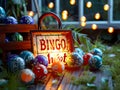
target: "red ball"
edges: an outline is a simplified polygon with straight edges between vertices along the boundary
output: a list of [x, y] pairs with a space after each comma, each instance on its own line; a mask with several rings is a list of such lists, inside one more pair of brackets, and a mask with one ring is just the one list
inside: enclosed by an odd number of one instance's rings
[[87, 65], [88, 65], [89, 61], [93, 55], [94, 54], [88, 53], [84, 54], [83, 57], [84, 63], [82, 64]]
[[37, 63], [33, 68], [33, 71], [35, 75], [35, 80], [40, 81], [46, 78], [48, 71], [46, 67], [47, 66], [45, 66], [41, 64]]

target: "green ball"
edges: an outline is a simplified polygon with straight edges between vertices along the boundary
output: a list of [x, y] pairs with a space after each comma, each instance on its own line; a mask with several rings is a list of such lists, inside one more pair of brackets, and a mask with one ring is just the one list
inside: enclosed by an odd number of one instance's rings
[[16, 31], [12, 37], [12, 41], [23, 41], [23, 36], [19, 33], [17, 32]]

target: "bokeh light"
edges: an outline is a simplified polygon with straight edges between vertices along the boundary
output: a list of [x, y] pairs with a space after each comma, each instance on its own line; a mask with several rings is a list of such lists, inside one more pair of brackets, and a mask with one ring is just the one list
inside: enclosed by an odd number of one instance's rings
[[86, 22], [81, 22], [81, 26], [84, 27], [86, 26]]
[[62, 13], [62, 20], [67, 20], [68, 18], [68, 11], [67, 10], [63, 10]]
[[105, 4], [103, 8], [106, 12], [107, 11], [109, 10], [109, 5], [107, 4]]
[[86, 4], [87, 9], [88, 8], [91, 8], [92, 6], [92, 2], [90, 1], [89, 0]]
[[109, 33], [113, 33], [114, 32], [114, 28], [113, 27], [109, 27], [108, 30]]
[[86, 17], [84, 16], [83, 15], [80, 19], [81, 22], [85, 22], [86, 21]]
[[76, 0], [70, 0], [70, 5], [75, 5], [76, 4]]
[[96, 24], [92, 24], [92, 30], [96, 30], [98, 27]]
[[96, 20], [100, 19], [101, 16], [100, 13], [96, 13], [95, 15], [95, 19], [98, 19]]
[[54, 3], [52, 2], [51, 1], [48, 5], [48, 6], [50, 9], [54, 8]]
[[32, 16], [30, 17], [34, 16], [34, 12], [32, 11], [28, 11], [28, 16]]

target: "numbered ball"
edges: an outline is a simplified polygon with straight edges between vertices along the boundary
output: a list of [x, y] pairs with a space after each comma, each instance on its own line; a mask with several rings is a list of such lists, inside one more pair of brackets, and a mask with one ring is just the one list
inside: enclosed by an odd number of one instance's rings
[[39, 63], [42, 64], [47, 67], [48, 65], [48, 61], [47, 57], [46, 57], [43, 55], [37, 55], [35, 58], [35, 63]]
[[98, 69], [102, 66], [102, 58], [101, 57], [97, 55], [93, 55], [91, 59], [89, 60], [89, 64], [91, 68]]
[[33, 71], [35, 75], [35, 79], [36, 81], [40, 81], [46, 78], [47, 74], [48, 74], [48, 70], [47, 70], [46, 66], [45, 66], [41, 64], [37, 63], [33, 68]]
[[19, 56], [23, 58], [24, 59], [26, 64], [30, 63], [33, 59], [34, 60], [35, 57], [34, 56], [32, 52], [27, 50], [25, 50], [21, 52]]
[[53, 62], [51, 67], [53, 72], [58, 73], [62, 73], [64, 71], [65, 67], [64, 63], [59, 61], [54, 61], [56, 62]]
[[73, 52], [72, 55], [72, 60], [74, 63], [74, 65], [79, 66], [81, 66], [83, 63], [83, 59], [82, 55], [81, 57], [79, 53], [75, 52]]
[[5, 23], [6, 24], [18, 24], [18, 23], [17, 19], [12, 16], [8, 16], [7, 18], [6, 16]]
[[35, 75], [32, 70], [28, 69], [23, 69], [20, 74], [21, 81], [25, 83], [32, 83], [34, 81], [35, 77]]
[[13, 57], [9, 59], [11, 60], [8, 60], [7, 64], [8, 62], [8, 69], [12, 72], [16, 72], [21, 70], [25, 68], [25, 63], [23, 59], [21, 57], [17, 56], [13, 56]]
[[12, 37], [12, 41], [23, 41], [23, 37], [20, 33], [16, 32], [15, 32]]
[[92, 58], [93, 54], [89, 53], [87, 53], [83, 55], [84, 64], [83, 62], [84, 65], [88, 65], [89, 64], [89, 60]]
[[25, 15], [26, 16], [22, 16], [20, 19], [20, 23], [23, 24], [34, 24], [34, 21], [32, 17], [31, 16]]
[[75, 52], [76, 52], [81, 56], [83, 56], [85, 54], [82, 49], [78, 48], [75, 48]]
[[102, 50], [98, 48], [94, 48], [91, 53], [95, 55], [99, 55], [101, 58], [103, 53]]

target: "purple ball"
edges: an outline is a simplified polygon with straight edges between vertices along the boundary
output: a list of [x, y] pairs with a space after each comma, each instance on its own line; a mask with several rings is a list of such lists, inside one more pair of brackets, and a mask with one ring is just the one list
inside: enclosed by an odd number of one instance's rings
[[39, 63], [42, 64], [47, 67], [48, 65], [48, 61], [47, 57], [46, 57], [43, 55], [37, 55], [35, 58], [35, 63]]
[[18, 23], [17, 19], [12, 16], [8, 16], [7, 18], [6, 16], [5, 23], [6, 24], [18, 24]]
[[34, 24], [34, 21], [32, 17], [27, 15], [23, 16], [20, 18], [20, 24]]

